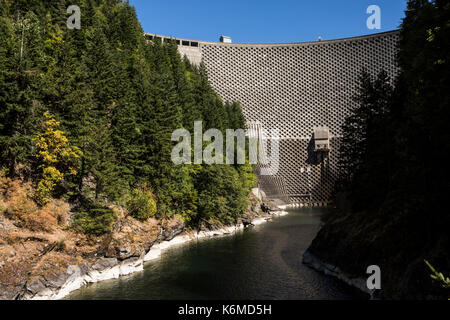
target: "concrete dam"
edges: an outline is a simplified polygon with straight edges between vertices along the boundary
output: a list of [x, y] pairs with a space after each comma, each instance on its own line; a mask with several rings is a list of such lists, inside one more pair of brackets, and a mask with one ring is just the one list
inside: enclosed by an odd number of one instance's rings
[[168, 37], [154, 34], [145, 34], [148, 40], [176, 41], [181, 55], [186, 57], [194, 64], [204, 63], [212, 86], [224, 101], [240, 101], [249, 128], [278, 129], [280, 133], [278, 173], [270, 176], [259, 175], [259, 185], [269, 198], [279, 198], [291, 203], [314, 205], [327, 205], [332, 194], [334, 183], [338, 174], [338, 164], [339, 148], [342, 137], [342, 126], [346, 117], [355, 105], [353, 98], [357, 92], [360, 73], [364, 69], [375, 77], [383, 68], [393, 80], [399, 71], [396, 59], [399, 31], [392, 31], [383, 33], [345, 39], [298, 43], [272, 44], [251, 44], [231, 43], [231, 39], [222, 36], [221, 42], [210, 42]]

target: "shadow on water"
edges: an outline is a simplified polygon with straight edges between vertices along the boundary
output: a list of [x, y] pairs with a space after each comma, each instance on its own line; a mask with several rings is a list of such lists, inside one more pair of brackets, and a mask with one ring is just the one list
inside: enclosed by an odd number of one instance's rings
[[325, 209], [311, 208], [291, 211], [290, 215], [276, 219], [272, 222], [239, 232], [234, 235], [188, 243], [165, 251], [160, 259], [146, 264], [144, 271], [133, 275], [90, 285], [72, 293], [67, 299], [146, 299], [155, 300], [212, 299], [219, 300], [272, 299], [277, 300], [286, 299], [290, 300], [311, 299], [352, 299], [359, 298], [350, 288], [335, 279], [323, 275], [302, 264], [302, 255], [310, 244], [320, 228], [320, 217]]

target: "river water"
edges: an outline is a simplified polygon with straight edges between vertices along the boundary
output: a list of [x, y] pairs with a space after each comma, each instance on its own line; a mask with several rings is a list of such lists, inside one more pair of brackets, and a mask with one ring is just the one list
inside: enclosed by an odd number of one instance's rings
[[162, 300], [207, 299], [224, 300], [265, 299], [352, 299], [356, 298], [350, 289], [337, 280], [319, 273], [302, 264], [302, 255], [308, 247], [320, 228], [320, 217], [325, 209], [312, 208], [291, 211], [289, 215], [278, 218], [273, 221], [230, 235], [218, 238], [200, 240], [168, 249], [162, 255], [160, 259], [146, 264], [143, 272], [113, 280], [92, 284], [72, 293], [67, 299], [140, 299]]

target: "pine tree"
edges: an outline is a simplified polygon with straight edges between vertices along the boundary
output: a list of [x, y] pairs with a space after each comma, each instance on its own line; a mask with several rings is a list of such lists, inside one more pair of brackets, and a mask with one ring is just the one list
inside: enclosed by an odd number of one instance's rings
[[[2, 47], [0, 54], [0, 63], [2, 67], [0, 71], [0, 103], [2, 107], [0, 113], [0, 148], [2, 153], [0, 163], [7, 167], [10, 175], [18, 174], [19, 164], [26, 164], [31, 152], [31, 138], [41, 110], [37, 92], [39, 73], [38, 66], [42, 56], [41, 35], [38, 18], [31, 12], [23, 16], [19, 14], [16, 21], [3, 17], [0, 22]], [[29, 167], [21, 168], [21, 174], [29, 174]]]
[[388, 189], [390, 172], [388, 155], [393, 151], [391, 147], [392, 133], [389, 129], [390, 110], [393, 94], [391, 82], [385, 71], [381, 71], [375, 80], [364, 70], [360, 77], [360, 85], [358, 93], [355, 99], [356, 105], [346, 119], [343, 126], [343, 137], [340, 149], [339, 163], [341, 174], [339, 183], [340, 187], [348, 191], [354, 201], [354, 210], [361, 210], [379, 205], [384, 198]]
[[[125, 206], [130, 193], [146, 183], [154, 192], [159, 217], [181, 216], [184, 220], [194, 223], [200, 211], [211, 221], [233, 221], [243, 211], [246, 195], [254, 179], [249, 165], [232, 167], [190, 165], [177, 166], [171, 162], [171, 152], [174, 144], [171, 140], [172, 131], [183, 127], [193, 132], [194, 121], [204, 121], [204, 129], [217, 128], [224, 133], [227, 128], [244, 128], [245, 122], [240, 107], [234, 103], [224, 104], [208, 82], [205, 65], [194, 66], [185, 58], [181, 59], [175, 43], [146, 42], [134, 9], [125, 1], [115, 0], [96, 1], [80, 0], [77, 4], [83, 13], [81, 30], [69, 30], [66, 26], [68, 0], [46, 2], [41, 0], [25, 1], [4, 0], [1, 7], [0, 34], [0, 166], [8, 166], [10, 175], [20, 174], [32, 178], [36, 186], [46, 187], [47, 192], [41, 199], [65, 194], [78, 203], [75, 224], [87, 233], [107, 233], [114, 215], [105, 207], [105, 203], [116, 202]], [[44, 174], [42, 161], [36, 166], [32, 137], [38, 135], [39, 124], [47, 120], [42, 114], [47, 110], [57, 118], [61, 131], [73, 147], [80, 150], [80, 161], [76, 175], [64, 174], [63, 167]], [[207, 192], [220, 212], [208, 211], [205, 201], [200, 207], [200, 193], [204, 202]], [[218, 183], [210, 172], [217, 172], [224, 180], [224, 187], [211, 192], [211, 185]], [[229, 189], [234, 196], [227, 198], [222, 195]]]

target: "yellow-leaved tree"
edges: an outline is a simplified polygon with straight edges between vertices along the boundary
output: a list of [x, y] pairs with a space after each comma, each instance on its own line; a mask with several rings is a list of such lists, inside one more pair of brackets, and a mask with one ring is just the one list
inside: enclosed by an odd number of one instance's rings
[[75, 146], [71, 146], [63, 131], [58, 130], [60, 123], [48, 112], [44, 112], [45, 121], [42, 131], [38, 132], [33, 138], [36, 148], [37, 167], [39, 172], [37, 180], [36, 193], [36, 200], [40, 205], [44, 205], [52, 198], [56, 187], [63, 181], [65, 177], [76, 175], [80, 157], [82, 156], [81, 150]]

